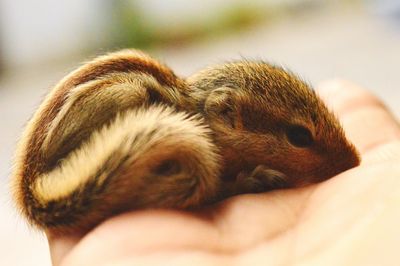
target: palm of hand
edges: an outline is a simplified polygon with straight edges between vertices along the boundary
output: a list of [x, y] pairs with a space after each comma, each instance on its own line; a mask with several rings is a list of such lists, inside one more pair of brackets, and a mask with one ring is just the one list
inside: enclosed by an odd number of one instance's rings
[[54, 237], [48, 232], [51, 253], [54, 264], [71, 265], [139, 265], [143, 264], [170, 265], [288, 265], [295, 264], [314, 265], [383, 265], [394, 264], [397, 253], [397, 245], [400, 239], [400, 215], [397, 209], [400, 201], [400, 128], [380, 102], [369, 94], [349, 83], [333, 83], [324, 85], [321, 94], [333, 107], [343, 124], [349, 138], [362, 153], [362, 165], [325, 182], [301, 189], [285, 190], [262, 194], [238, 196], [196, 213], [186, 213], [170, 211], [144, 211], [127, 213], [107, 221], [85, 236], [74, 236]]

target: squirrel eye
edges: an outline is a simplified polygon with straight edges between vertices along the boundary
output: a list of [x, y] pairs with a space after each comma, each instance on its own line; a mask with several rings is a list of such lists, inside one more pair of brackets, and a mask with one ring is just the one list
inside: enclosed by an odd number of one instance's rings
[[293, 126], [288, 129], [287, 134], [288, 139], [291, 144], [297, 147], [301, 147], [302, 148], [311, 146], [313, 143], [313, 138], [311, 132], [306, 128], [302, 126]]

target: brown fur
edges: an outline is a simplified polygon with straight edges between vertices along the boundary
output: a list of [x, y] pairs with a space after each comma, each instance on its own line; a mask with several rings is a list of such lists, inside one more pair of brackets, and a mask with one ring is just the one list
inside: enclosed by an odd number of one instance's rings
[[[218, 181], [218, 173], [216, 148], [210, 142], [207, 131], [199, 120], [188, 119], [187, 114], [191, 106], [186, 97], [188, 86], [169, 69], [141, 52], [127, 50], [98, 58], [86, 64], [66, 77], [51, 91], [28, 124], [20, 142], [17, 152], [13, 181], [13, 188], [16, 201], [23, 214], [33, 223], [43, 228], [49, 227], [59, 232], [78, 229], [88, 229], [108, 216], [116, 213], [123, 207], [111, 206], [125, 203], [127, 208], [136, 208], [144, 205], [154, 207], [159, 206], [180, 208], [195, 207], [214, 195]], [[163, 104], [174, 108], [161, 110], [158, 115], [158, 124], [151, 127], [147, 118], [135, 118], [136, 128], [147, 128], [149, 133], [126, 133], [135, 148], [124, 155], [129, 159], [138, 156], [137, 152], [142, 152], [140, 161], [114, 171], [115, 159], [120, 148], [116, 143], [115, 152], [110, 152], [110, 158], [113, 162], [109, 180], [151, 180], [152, 171], [164, 163], [172, 165], [156, 173], [163, 179], [158, 182], [161, 186], [145, 188], [133, 184], [115, 190], [115, 195], [111, 196], [105, 192], [114, 187], [114, 182], [106, 187], [98, 186], [93, 182], [106, 173], [106, 169], [94, 168], [93, 176], [83, 175], [87, 183], [75, 182], [83, 169], [77, 169], [68, 175], [59, 172], [59, 180], [53, 178], [55, 184], [51, 183], [53, 172], [63, 168], [63, 163], [68, 161], [79, 152], [89, 157], [102, 155], [95, 154], [90, 150], [84, 148], [88, 141], [93, 141], [96, 133], [112, 125], [117, 128], [115, 120], [118, 115], [137, 110], [145, 110], [156, 104]], [[66, 188], [58, 186], [64, 179], [70, 180], [76, 187], [65, 195]], [[52, 195], [56, 193], [62, 196], [39, 201], [42, 191]], [[151, 142], [160, 142], [162, 138], [162, 143], [153, 146], [156, 152], [150, 149], [147, 153], [140, 151]], [[175, 139], [175, 145], [162, 146], [168, 142], [168, 138]], [[176, 176], [190, 177], [190, 181], [182, 181]], [[42, 190], [40, 194], [37, 189], [46, 185], [51, 188]], [[137, 166], [130, 175], [126, 171], [133, 166]], [[186, 134], [192, 134], [187, 140], [181, 139]], [[134, 189], [138, 193], [128, 196]], [[140, 134], [150, 135], [143, 139]], [[177, 172], [168, 172], [175, 167]], [[154, 112], [159, 109], [152, 109], [148, 112]], [[88, 160], [81, 156], [83, 162]], [[84, 222], [79, 220], [85, 216]], [[67, 182], [68, 187], [73, 186]], [[120, 193], [124, 188], [126, 192]]]
[[[227, 180], [237, 177], [243, 171], [249, 174], [259, 165], [263, 165], [270, 169], [276, 170], [284, 174], [287, 187], [300, 186], [324, 180], [359, 164], [360, 159], [357, 152], [352, 144], [348, 142], [338, 121], [309, 86], [294, 75], [289, 72], [261, 61], [239, 61], [212, 67], [196, 74], [188, 79], [196, 98], [200, 99], [199, 108], [214, 133], [214, 141], [220, 149], [225, 162], [223, 174]], [[287, 132], [291, 127], [297, 125], [302, 126], [311, 132], [314, 142], [310, 147], [304, 148], [297, 147], [288, 142]]]
[[[275, 188], [299, 186], [323, 180], [358, 164], [359, 158], [354, 148], [346, 139], [338, 122], [308, 85], [283, 69], [261, 62], [235, 62], [209, 68], [185, 80], [178, 78], [170, 69], [139, 51], [125, 50], [98, 58], [82, 66], [62, 80], [50, 93], [28, 124], [18, 148], [13, 180], [16, 202], [23, 213], [33, 224], [59, 233], [78, 230], [87, 230], [111, 215], [130, 209], [150, 207], [193, 208], [235, 194], [264, 191]], [[311, 147], [299, 148], [288, 142], [287, 131], [292, 125], [299, 125], [309, 130], [314, 141]], [[213, 132], [208, 131], [200, 117], [188, 117], [193, 114], [200, 114]]]

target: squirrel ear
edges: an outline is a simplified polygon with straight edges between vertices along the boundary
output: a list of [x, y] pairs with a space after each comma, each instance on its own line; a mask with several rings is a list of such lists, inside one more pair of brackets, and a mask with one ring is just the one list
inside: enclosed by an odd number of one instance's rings
[[234, 89], [226, 87], [222, 87], [215, 89], [210, 93], [205, 102], [204, 110], [207, 116], [213, 117], [217, 119], [221, 119], [225, 121], [229, 127], [235, 128], [238, 126], [237, 122], [237, 109], [234, 105], [234, 98], [235, 94]]

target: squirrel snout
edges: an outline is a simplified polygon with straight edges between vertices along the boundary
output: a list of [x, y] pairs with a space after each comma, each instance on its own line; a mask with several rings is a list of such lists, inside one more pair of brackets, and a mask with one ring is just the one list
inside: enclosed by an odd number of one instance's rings
[[361, 162], [361, 158], [360, 156], [353, 146], [351, 146], [344, 154], [340, 154], [335, 158], [339, 158], [339, 161], [341, 161], [341, 163], [338, 163], [337, 168], [337, 174], [358, 166]]
[[327, 159], [327, 161], [325, 164], [326, 168], [325, 171], [321, 171], [320, 176], [317, 182], [326, 180], [348, 170], [360, 165], [361, 159], [358, 153], [354, 147], [352, 145], [347, 149], [345, 149], [337, 153], [335, 153]]

